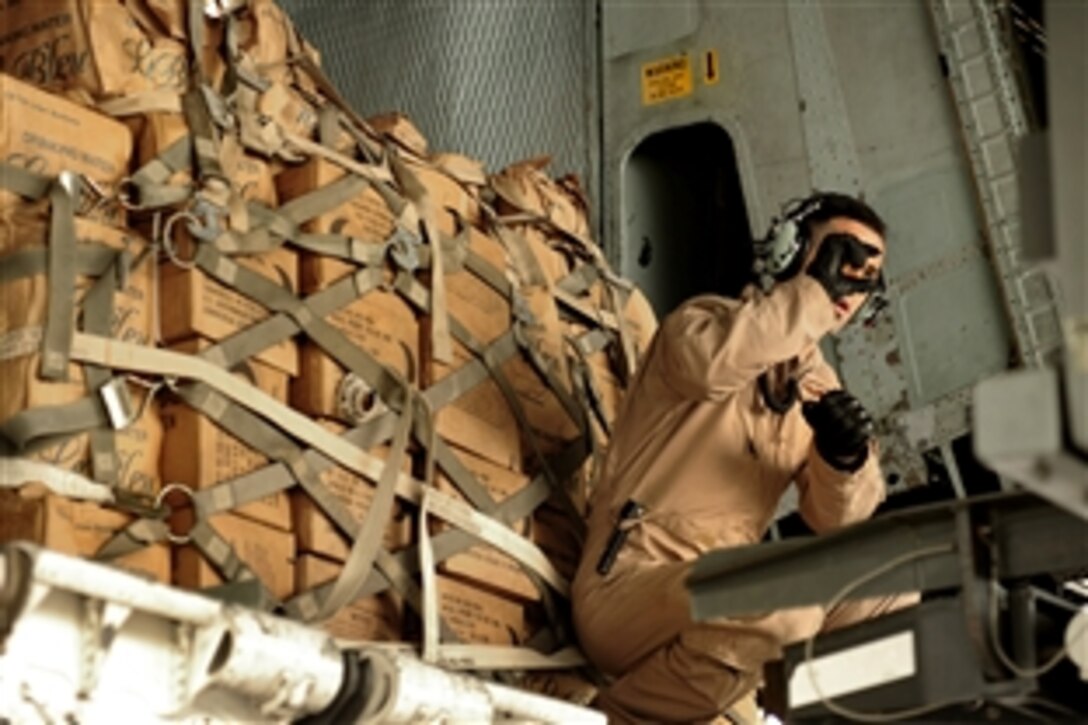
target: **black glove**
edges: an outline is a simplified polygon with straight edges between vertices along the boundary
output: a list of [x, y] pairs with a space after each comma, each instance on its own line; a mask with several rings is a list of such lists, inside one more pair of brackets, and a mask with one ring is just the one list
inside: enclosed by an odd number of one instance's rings
[[852, 234], [844, 233], [832, 233], [824, 238], [816, 255], [806, 271], [822, 285], [833, 301], [837, 301], [850, 294], [872, 292], [878, 285], [877, 279], [860, 279], [843, 275], [844, 264], [861, 270], [869, 258], [877, 255], [881, 252], [876, 248], [862, 242]]
[[853, 472], [863, 465], [868, 455], [868, 442], [875, 432], [872, 418], [856, 398], [844, 390], [834, 390], [826, 394], [817, 402], [805, 402], [802, 406], [802, 413], [813, 431], [817, 451], [826, 462], [838, 470]]

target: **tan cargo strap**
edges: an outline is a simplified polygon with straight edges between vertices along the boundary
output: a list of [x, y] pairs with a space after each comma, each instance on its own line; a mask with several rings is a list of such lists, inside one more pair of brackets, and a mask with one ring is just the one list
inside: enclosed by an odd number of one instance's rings
[[318, 109], [318, 138], [321, 144], [328, 148], [333, 149], [338, 139], [341, 127], [340, 124], [340, 114], [334, 106], [330, 105], [325, 105]]
[[[114, 304], [114, 294], [123, 284], [132, 257], [126, 250], [116, 256], [112, 270], [114, 274], [107, 274], [98, 278], [85, 295], [83, 301], [82, 328], [85, 332], [108, 337], [112, 335]], [[89, 430], [92, 476], [97, 481], [113, 485], [117, 484], [120, 471], [116, 448], [114, 426], [107, 426]], [[89, 364], [84, 366], [85, 386], [89, 395], [93, 396], [110, 382], [112, 372], [105, 367]]]
[[[228, 401], [206, 386], [198, 384], [193, 386], [178, 386], [176, 391], [182, 399], [253, 449], [272, 459], [280, 462], [253, 473], [189, 494], [201, 520], [288, 488], [298, 481], [336, 525], [350, 538], [354, 538], [360, 526], [340, 501], [325, 488], [317, 474], [331, 463], [313, 452], [303, 454], [288, 437], [277, 432], [272, 426], [241, 407]], [[167, 528], [139, 520], [120, 532], [104, 545], [98, 553], [99, 558], [111, 559], [132, 552], [145, 544], [170, 538]], [[232, 562], [237, 561], [232, 548], [226, 542], [202, 541], [208, 532], [194, 529], [198, 533], [186, 535], [212, 560], [218, 562], [217, 570], [232, 579], [239, 571]], [[384, 465], [382, 484], [411, 501], [419, 499], [400, 487], [399, 468], [392, 456]], [[376, 553], [376, 559], [382, 572], [390, 572], [390, 582], [399, 589], [405, 589], [406, 574], [398, 570], [397, 562], [388, 560], [384, 554]], [[389, 512], [384, 516], [370, 515], [364, 525], [380, 518], [383, 529]], [[311, 620], [314, 615], [302, 608], [295, 613]], [[344, 568], [342, 576], [353, 576], [352, 569]], [[410, 586], [404, 593], [411, 596]], [[370, 571], [366, 562], [364, 574]]]
[[[124, 377], [112, 377], [104, 366], [86, 365], [85, 374], [89, 397], [67, 404], [40, 407], [17, 412], [0, 425], [0, 450], [28, 452], [51, 446], [72, 435], [87, 432], [91, 433], [92, 465], [95, 479], [104, 482], [115, 482], [118, 470], [113, 437], [113, 430], [126, 427], [141, 416], [147, 401], [137, 410]], [[127, 252], [113, 250], [100, 245], [82, 244], [76, 246], [73, 267], [76, 274], [99, 271], [98, 279], [84, 298], [82, 319], [84, 331], [106, 336], [110, 334], [113, 294], [122, 284], [132, 257]], [[4, 261], [4, 281], [28, 275], [38, 274], [43, 266], [42, 250], [21, 250]], [[13, 349], [12, 354], [26, 354], [29, 350]], [[110, 259], [107, 269], [101, 269], [101, 262]]]
[[350, 342], [343, 333], [318, 315], [296, 296], [276, 283], [220, 254], [211, 245], [199, 245], [194, 262], [204, 271], [216, 280], [265, 306], [268, 310], [288, 314], [298, 327], [304, 332], [332, 358], [367, 382], [390, 408], [399, 411], [402, 400], [397, 397], [406, 386], [399, 373], [383, 366], [367, 353]]
[[[47, 274], [47, 247], [37, 248], [21, 249], [0, 257], [0, 285], [22, 278]], [[76, 276], [101, 277], [114, 265], [120, 251], [102, 244], [80, 242], [73, 252], [73, 264]]]
[[[305, 454], [290, 437], [277, 430], [281, 421], [278, 414], [261, 411], [255, 414], [205, 384], [177, 385], [174, 390], [184, 401], [252, 448], [270, 459], [283, 462], [283, 466], [270, 466], [257, 472], [196, 492], [192, 497], [211, 515], [290, 487], [297, 479], [341, 529], [350, 537], [358, 525], [337, 498], [328, 493], [318, 479], [318, 473], [332, 464], [319, 456]], [[369, 480], [376, 481], [388, 468], [383, 461], [361, 450], [350, 442], [315, 425], [324, 434], [325, 442], [317, 450], [329, 447], [329, 441], [336, 441], [342, 447], [349, 447], [366, 465], [346, 466]], [[395, 478], [395, 492], [407, 501], [419, 501], [419, 482], [402, 473]], [[291, 410], [272, 398], [267, 398], [268, 410]], [[261, 396], [265, 395], [253, 388]]]
[[[400, 560], [394, 557], [388, 552], [380, 548], [375, 561], [377, 572], [389, 582], [392, 587], [409, 605], [418, 615], [423, 616], [423, 597], [421, 589], [415, 582], [410, 572], [401, 564]], [[459, 641], [459, 639], [443, 618], [439, 617], [439, 629], [444, 640], [451, 641]]]
[[[295, 448], [291, 440], [274, 430], [270, 425], [236, 405], [214, 397], [207, 389], [193, 392], [181, 388], [178, 393], [190, 404], [207, 415], [250, 447], [271, 458], [283, 460], [258, 471], [196, 492], [192, 496], [193, 503], [205, 518], [289, 487], [297, 480], [334, 524], [349, 540], [355, 539], [360, 527], [343, 503], [320, 482], [319, 473], [333, 464], [314, 451], [303, 452]], [[386, 552], [378, 548], [374, 555], [374, 562], [382, 576], [415, 607], [419, 606], [420, 595], [408, 572]], [[134, 550], [149, 532], [162, 538], [168, 534], [163, 530], [148, 529], [140, 522], [136, 522], [109, 541], [100, 552], [100, 556], [112, 558]], [[307, 592], [289, 602], [288, 609], [294, 616], [309, 621], [320, 617], [323, 600]], [[387, 462], [382, 474], [388, 482], [399, 469], [392, 457]], [[365, 572], [354, 574], [357, 565], [342, 570], [341, 577], [361, 578], [371, 570], [364, 562]], [[389, 516], [379, 516], [372, 508], [364, 527], [380, 520], [383, 528]], [[344, 437], [351, 440], [351, 432]]]
[[[590, 435], [584, 415], [567, 392], [558, 382], [516, 324], [513, 328], [484, 349], [456, 319], [451, 317], [451, 330], [457, 340], [474, 353], [474, 359], [452, 376], [448, 376], [424, 393], [435, 409], [440, 408], [488, 377], [470, 372], [472, 366], [482, 367], [499, 386], [522, 430], [526, 432], [535, 457], [552, 487], [559, 495], [563, 506], [571, 516], [579, 516], [568, 492], [559, 484], [563, 477], [557, 477], [552, 471], [529, 424], [520, 400], [501, 371], [501, 367], [509, 357], [507, 351], [511, 339], [530, 362], [537, 373], [553, 391], [571, 417], [579, 427], [581, 439]], [[429, 307], [426, 291], [409, 275], [399, 275], [396, 284], [398, 291], [426, 315]]]
[[[584, 422], [574, 402], [539, 358], [538, 353], [515, 323], [514, 329], [499, 338], [486, 347], [482, 346], [456, 318], [450, 317], [450, 329], [454, 338], [473, 354], [474, 360], [483, 365], [506, 399], [522, 430], [530, 432], [531, 428], [519, 397], [501, 369], [510, 355], [498, 354], [501, 348], [507, 348], [511, 339], [528, 359], [537, 373], [553, 391], [572, 420], [577, 424], [581, 421], [584, 430]], [[427, 315], [430, 311], [430, 301], [425, 291], [417, 281], [405, 275], [400, 275], [395, 286], [410, 302]], [[435, 385], [441, 392], [427, 398], [437, 410], [472, 388], [456, 386], [466, 381], [459, 379], [446, 384], [447, 377]], [[530, 434], [530, 440], [535, 442], [535, 438]], [[482, 377], [474, 383], [482, 382]], [[532, 315], [526, 311], [530, 320]]]
[[271, 83], [261, 77], [243, 55], [240, 49], [239, 38], [239, 24], [236, 15], [232, 13], [226, 16], [226, 23], [225, 38], [227, 51], [226, 55], [228, 71], [234, 78], [228, 78], [224, 85], [230, 87], [236, 82], [241, 82], [258, 91], [264, 91]]
[[206, 41], [205, 26], [205, 2], [188, 2], [185, 19], [187, 36], [189, 42], [190, 72], [196, 82], [204, 82], [206, 71], [204, 67], [204, 46]]
[[157, 89], [128, 95], [99, 102], [96, 107], [99, 112], [114, 117], [122, 117], [155, 113], [182, 113], [181, 98], [175, 90]]
[[92, 481], [74, 471], [39, 461], [14, 457], [2, 457], [0, 461], [0, 488], [19, 488], [27, 484], [41, 483], [52, 493], [66, 498], [105, 503], [113, 501], [113, 489], [100, 483]]
[[420, 579], [422, 594], [422, 643], [420, 655], [424, 662], [435, 663], [440, 638], [438, 626], [439, 610], [437, 583], [435, 571], [434, 550], [431, 543], [429, 515], [434, 488], [427, 486], [423, 490], [423, 495], [418, 514], [417, 529]]
[[[589, 362], [584, 344], [593, 333], [588, 334], [575, 339], [564, 337], [574, 352], [574, 357], [578, 364], [573, 368], [578, 372], [575, 377], [576, 383], [582, 387], [585, 398], [596, 419], [598, 424], [610, 439], [611, 437], [611, 424], [604, 410], [602, 397], [593, 375], [592, 366]], [[591, 339], [598, 341], [602, 338], [607, 339], [599, 330]]]
[[305, 52], [295, 56], [295, 66], [308, 75], [314, 82], [320, 92], [341, 111], [345, 118], [351, 122], [348, 126], [350, 131], [352, 126], [366, 133], [371, 138], [367, 139], [360, 134], [355, 134], [362, 151], [370, 155], [377, 156], [378, 145], [372, 140], [378, 136], [370, 127], [363, 118], [359, 116], [330, 81], [319, 66]]
[[295, 226], [344, 205], [370, 187], [370, 182], [356, 175], [348, 174], [327, 185], [299, 196], [281, 205], [278, 212], [280, 216], [288, 220]]
[[391, 182], [393, 177], [389, 169], [376, 163], [362, 163], [344, 154], [286, 130], [283, 130], [283, 135], [288, 145], [300, 151], [309, 156], [322, 158], [344, 169], [344, 170], [376, 184], [382, 182]]
[[[509, 357], [503, 349], [509, 347], [509, 335], [544, 382], [553, 392], [572, 421], [584, 431], [584, 416], [579, 408], [542, 359], [524, 331], [524, 326], [533, 324], [533, 316], [526, 303], [508, 286], [496, 286], [497, 291], [505, 290], [509, 293], [515, 320], [512, 330], [485, 347], [454, 317], [450, 316], [450, 328], [453, 336], [473, 354], [475, 359], [481, 362], [499, 386], [523, 430], [532, 431], [519, 398], [500, 369]], [[430, 302], [425, 291], [419, 283], [409, 276], [399, 275], [395, 286], [404, 297], [425, 314], [430, 313]], [[458, 394], [453, 394], [454, 388], [448, 383], [441, 396], [428, 397], [431, 404], [440, 408], [471, 388], [467, 387], [458, 389]], [[470, 252], [466, 259], [468, 267], [474, 272], [488, 263]], [[485, 282], [495, 281], [493, 275], [480, 275]], [[449, 378], [445, 378], [433, 387], [442, 386]]]
[[39, 407], [21, 411], [0, 424], [0, 454], [31, 453], [51, 446], [71, 436], [97, 428], [110, 425], [110, 417], [101, 401], [87, 397], [71, 403]]
[[180, 171], [190, 171], [192, 164], [193, 138], [189, 133], [172, 143], [154, 158], [147, 162], [121, 183], [120, 192], [122, 203], [129, 209], [138, 211], [177, 206], [189, 200], [194, 192], [193, 184], [170, 184], [171, 179]]
[[366, 188], [366, 182], [357, 177], [346, 176], [326, 186], [289, 201], [276, 210], [254, 201], [245, 202], [243, 207], [249, 220], [248, 228], [244, 230], [231, 229], [223, 221], [228, 215], [224, 209], [208, 204], [199, 207], [203, 228], [196, 236], [214, 244], [221, 252], [229, 254], [256, 254], [271, 251], [281, 246], [285, 240], [291, 240], [299, 235], [299, 226], [310, 219], [340, 206]]
[[613, 340], [612, 337], [601, 329], [592, 329], [574, 338], [568, 338], [572, 345], [583, 355], [587, 357], [602, 351], [606, 350]]
[[64, 171], [53, 184], [49, 194], [51, 209], [47, 257], [49, 262], [48, 281], [49, 291], [43, 335], [40, 374], [45, 380], [67, 380], [70, 351], [72, 341], [76, 278], [74, 261], [76, 244], [74, 223], [75, 205], [80, 195], [80, 181], [74, 173]]
[[431, 256], [430, 293], [431, 354], [435, 360], [447, 364], [453, 363], [453, 351], [447, 302], [446, 285], [441, 240], [436, 221], [437, 210], [425, 186], [408, 164], [400, 159], [401, 152], [391, 145], [386, 147], [386, 153], [395, 174], [408, 199], [415, 205], [421, 220], [421, 231], [430, 249]]
[[540, 576], [559, 593], [565, 597], [569, 597], [569, 583], [558, 572], [537, 546], [505, 525], [487, 516], [482, 516], [455, 499], [437, 490], [424, 491], [430, 498], [430, 512], [436, 516], [503, 552]]
[[408, 443], [416, 406], [410, 399], [412, 391], [405, 385], [404, 396], [409, 399], [403, 408], [384, 471], [377, 481], [377, 486], [366, 518], [354, 541], [347, 559], [332, 589], [322, 603], [319, 618], [324, 619], [330, 617], [347, 603], [354, 600], [372, 567], [385, 530], [392, 513], [395, 494], [395, 484]]
[[212, 565], [224, 580], [229, 582], [254, 581], [264, 589], [259, 601], [265, 602], [269, 610], [275, 609], [280, 603], [267, 589], [257, 576], [238, 555], [230, 543], [219, 534], [211, 523], [200, 518], [186, 536], [191, 542]]
[[[209, 517], [292, 487], [297, 481], [314, 499], [334, 524], [350, 537], [359, 526], [342, 503], [325, 488], [318, 478], [320, 472], [332, 464], [312, 451], [305, 454], [293, 440], [276, 429], [273, 425], [225, 398], [203, 383], [174, 386], [176, 394], [189, 405], [229, 432], [250, 448], [277, 462], [257, 471], [190, 493], [191, 500], [202, 516]], [[103, 548], [103, 554], [113, 557], [132, 551], [131, 540], [116, 537]]]
[[[298, 248], [324, 256], [337, 258], [372, 267], [381, 266], [390, 252], [404, 254], [409, 254], [415, 251], [416, 246], [422, 243], [418, 236], [403, 228], [397, 226], [388, 237], [380, 242], [364, 240], [337, 234], [299, 234], [290, 240]], [[406, 269], [413, 260], [421, 267], [417, 256], [414, 260], [405, 259], [404, 263], [398, 261], [399, 266]]]
[[[445, 450], [444, 444], [439, 443], [437, 453], [444, 469], [469, 501], [485, 510], [487, 505], [492, 503], [484, 490], [467, 471], [463, 468], [452, 454]], [[229, 366], [244, 358], [244, 354], [252, 352], [252, 348], [228, 355], [223, 353], [224, 349], [235, 341], [229, 340], [205, 352], [202, 356], [214, 360], [218, 365]], [[354, 300], [353, 289], [342, 281], [333, 286], [340, 288], [335, 291], [332, 287], [308, 299], [320, 297], [331, 300], [334, 292], [342, 292], [338, 295], [344, 303]], [[428, 391], [427, 397], [428, 403], [437, 407], [445, 403]], [[374, 361], [369, 362], [377, 370], [371, 377], [375, 379], [385, 372], [385, 368]], [[239, 338], [248, 335], [262, 324], [271, 322], [267, 320], [235, 336]], [[341, 359], [341, 363], [358, 372], [360, 365], [351, 365], [348, 361]], [[351, 350], [358, 356], [370, 359], [362, 351], [352, 346]], [[444, 385], [438, 390], [449, 394], [457, 390]], [[253, 281], [269, 284], [263, 277], [253, 274]], [[325, 309], [310, 309], [317, 314], [327, 314]], [[284, 336], [290, 335], [294, 328], [284, 329]]]
[[[297, 321], [285, 313], [279, 312], [272, 315], [224, 339], [200, 353], [201, 357], [220, 367], [231, 368], [269, 348], [297, 334], [301, 329]], [[303, 303], [315, 317], [325, 317], [378, 287], [382, 282], [382, 269], [364, 269], [351, 276], [343, 278], [321, 291], [304, 298]]]
[[[76, 332], [73, 346], [73, 359], [146, 374], [197, 380], [204, 382], [221, 394], [239, 403], [265, 418], [276, 421], [278, 426], [295, 438], [314, 447], [349, 470], [373, 480], [380, 476], [382, 461], [346, 442], [323, 428], [311, 419], [284, 405], [252, 386], [239, 386], [232, 373], [188, 354], [146, 347]], [[419, 500], [418, 483], [402, 473], [398, 478], [398, 485], [407, 499]]]
[[54, 177], [38, 174], [21, 167], [3, 161], [0, 165], [0, 186], [29, 200], [36, 200], [44, 198], [50, 191], [55, 181]]
[[512, 298], [515, 287], [504, 274], [485, 259], [470, 249], [466, 250], [464, 266], [488, 286], [508, 300]]
[[589, 303], [580, 299], [561, 288], [555, 288], [555, 296], [558, 303], [577, 318], [592, 325], [599, 326], [618, 333], [619, 329], [619, 323], [616, 315], [609, 310], [595, 308]]
[[[510, 525], [528, 516], [549, 498], [551, 490], [546, 477], [541, 474], [537, 476], [526, 486], [497, 505], [492, 517], [503, 524]], [[435, 563], [440, 562], [477, 544], [476, 539], [466, 532], [458, 529], [451, 529], [432, 537]], [[569, 477], [580, 467], [585, 459], [586, 451], [583, 441], [577, 441], [552, 460], [552, 468], [562, 477]], [[392, 554], [412, 574], [418, 574], [418, 554], [415, 547], [409, 547]], [[360, 594], [366, 596], [380, 593], [386, 590], [388, 585], [375, 573], [370, 575]]]
[[[515, 319], [514, 328], [517, 339], [536, 371], [556, 396], [573, 422], [584, 432], [583, 416], [581, 411], [541, 358], [535, 347], [529, 343], [524, 331], [525, 327], [533, 325], [535, 321], [527, 303], [505, 276], [485, 259], [470, 250], [466, 254], [465, 266], [482, 281], [509, 301]], [[531, 430], [526, 426], [525, 430]]]
[[632, 336], [627, 328], [627, 321], [624, 312], [631, 293], [631, 283], [614, 275], [607, 266], [602, 266], [603, 261], [595, 259], [592, 263], [582, 265], [558, 284], [565, 291], [578, 296], [588, 293], [592, 285], [599, 280], [602, 285], [616, 320], [616, 327], [620, 340], [620, 351], [623, 356], [624, 367], [621, 378], [625, 384], [631, 379], [637, 362], [637, 353]]
[[[229, 186], [229, 180], [226, 176], [220, 163], [220, 152], [213, 125], [212, 115], [203, 86], [195, 82], [190, 89], [182, 95], [182, 108], [192, 139], [193, 177], [202, 187], [214, 183], [224, 187]], [[195, 63], [201, 63], [199, 54]]]
[[[621, 299], [615, 287], [623, 285], [619, 279], [608, 272], [607, 262], [598, 246], [589, 240], [556, 224], [549, 218], [541, 216], [524, 209], [527, 223], [542, 225], [565, 240], [573, 243], [582, 256], [588, 258], [588, 265], [596, 269], [597, 276], [603, 281], [606, 295], [611, 307], [611, 312], [602, 311], [598, 314], [580, 304], [575, 298], [588, 289], [587, 281], [576, 278], [568, 282], [569, 277], [556, 285], [556, 299], [567, 304], [580, 314], [616, 330], [619, 335], [624, 368], [621, 377], [625, 383], [633, 375], [637, 359], [637, 354], [623, 314], [625, 298]], [[505, 220], [501, 217], [496, 217], [500, 227]], [[588, 273], [575, 271], [578, 276]], [[516, 203], [508, 198], [509, 203]]]
[[[307, 493], [311, 495], [337, 528], [350, 539], [359, 529], [359, 524], [339, 499], [331, 494], [320, 482], [318, 475], [334, 464], [314, 449], [299, 455], [291, 451], [289, 464], [278, 461], [256, 471], [193, 493], [193, 502], [206, 518], [294, 486], [297, 479]], [[244, 443], [266, 455], [282, 454], [292, 443], [272, 430], [268, 424], [243, 410], [233, 413], [243, 417], [227, 423], [232, 433], [242, 438]], [[98, 554], [106, 558], [114, 558], [136, 550], [143, 543], [166, 539], [166, 528], [138, 520], [117, 534]], [[379, 549], [375, 562], [382, 576], [418, 609], [419, 595], [411, 576], [398, 561]], [[303, 594], [288, 603], [288, 611], [298, 618], [310, 620], [316, 617], [320, 607], [319, 598]], [[367, 448], [357, 429], [345, 433], [343, 439]], [[199, 399], [186, 397], [187, 402], [205, 405]]]
[[[181, 214], [187, 219], [190, 232], [202, 240], [213, 243], [220, 251], [230, 254], [255, 254], [276, 249], [286, 240], [293, 240], [300, 236], [299, 227], [309, 220], [344, 204], [368, 186], [367, 180], [348, 175], [326, 186], [293, 199], [275, 210], [255, 201], [239, 202], [249, 223], [245, 230], [231, 229], [225, 222], [228, 212], [209, 200], [198, 201], [192, 210]], [[187, 203], [193, 196], [193, 187], [166, 184], [178, 169], [175, 165], [187, 150], [188, 136], [171, 145], [163, 154], [146, 164], [124, 183], [123, 190], [127, 206], [131, 209], [145, 210]]]
[[590, 264], [584, 264], [579, 266], [562, 279], [556, 282], [557, 287], [572, 295], [581, 296], [589, 293], [593, 284], [602, 278], [598, 269]]
[[614, 314], [619, 335], [623, 366], [621, 380], [626, 384], [633, 379], [638, 361], [638, 355], [633, 338], [629, 330], [625, 312], [626, 296], [621, 293], [618, 287], [612, 284], [605, 284], [604, 288]]
[[[90, 396], [84, 401], [64, 406], [54, 406], [17, 413], [3, 425], [4, 435], [17, 450], [35, 450], [77, 433], [90, 432], [92, 475], [96, 481], [115, 484], [119, 473], [113, 430], [130, 422], [110, 415], [110, 409], [102, 403], [112, 403], [131, 413], [131, 399], [123, 383], [112, 385], [110, 372], [104, 367], [89, 365], [85, 367], [85, 382]], [[81, 321], [85, 332], [107, 336], [111, 333], [114, 292], [125, 285], [133, 261], [128, 250], [116, 250], [98, 243], [78, 243], [66, 254], [73, 278], [68, 288], [74, 288], [76, 275], [97, 278], [83, 299]], [[0, 270], [0, 282], [42, 274], [53, 275], [52, 244], [43, 248], [19, 250], [5, 257]], [[56, 287], [50, 279], [51, 294]], [[86, 426], [77, 430], [72, 426]]]
[[[502, 502], [493, 513], [491, 519], [499, 525], [508, 525], [529, 515], [541, 504], [549, 498], [551, 487], [543, 475], [536, 477], [530, 484]], [[460, 529], [451, 529], [430, 539], [433, 552], [433, 560], [437, 563], [474, 545], [478, 539], [465, 531]], [[565, 450], [552, 464], [563, 477], [569, 477], [581, 464], [585, 456], [585, 451], [580, 441]], [[540, 584], [538, 576], [530, 569], [526, 568], [526, 572], [539, 588], [552, 626], [558, 639], [562, 641], [566, 639], [556, 612], [550, 589]], [[415, 573], [419, 573], [420, 561], [417, 547], [411, 547], [390, 556], [401, 561]], [[363, 588], [362, 595], [372, 595], [384, 591], [387, 586], [376, 573], [372, 573]], [[298, 598], [314, 600], [330, 585], [324, 585]], [[443, 631], [443, 640], [450, 641], [449, 637]], [[294, 601], [287, 606], [290, 612]]]
[[[624, 382], [628, 381], [633, 374], [637, 359], [633, 341], [627, 327], [625, 316], [603, 308], [597, 309], [561, 288], [555, 288], [555, 299], [570, 312], [591, 325], [603, 327], [616, 333], [619, 337], [623, 363], [620, 377]], [[612, 287], [606, 285], [605, 289], [611, 298], [615, 293]], [[613, 308], [619, 309], [619, 305], [612, 303]]]
[[576, 647], [568, 646], [551, 654], [545, 654], [528, 647], [508, 647], [492, 645], [476, 645], [444, 644], [437, 649], [435, 664], [454, 670], [481, 670], [485, 671], [508, 670], [540, 670], [567, 669], [584, 666], [587, 662], [586, 658]]
[[[494, 518], [508, 525], [529, 515], [550, 496], [550, 491], [545, 478], [537, 476], [530, 484], [505, 500], [495, 509]], [[435, 564], [439, 563], [478, 544], [478, 540], [465, 531], [454, 528], [431, 537]], [[390, 554], [410, 576], [420, 574], [418, 546], [411, 546]], [[368, 575], [358, 596], [369, 596], [385, 592], [389, 587], [389, 583], [381, 572], [375, 571]], [[322, 601], [332, 586], [330, 582], [317, 587], [287, 603], [287, 611], [292, 613], [302, 608], [299, 603], [303, 600]]]
[[514, 267], [515, 272], [521, 283], [529, 286], [546, 287], [548, 282], [539, 262], [531, 251], [527, 240], [519, 231], [510, 227], [503, 222], [487, 204], [481, 204], [488, 230], [496, 237], [505, 249]]

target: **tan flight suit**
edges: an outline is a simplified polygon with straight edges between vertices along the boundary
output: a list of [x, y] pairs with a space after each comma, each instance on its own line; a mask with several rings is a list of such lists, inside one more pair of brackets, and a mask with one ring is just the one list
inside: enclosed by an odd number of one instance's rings
[[[869, 517], [883, 496], [884, 486], [875, 449], [855, 474], [839, 472], [818, 457], [799, 403], [780, 415], [767, 408], [755, 381], [767, 369], [779, 391], [788, 374], [798, 380], [801, 400], [817, 400], [824, 392], [842, 387], [815, 345], [834, 325], [833, 303], [818, 282], [802, 274], [764, 295], [750, 288], [742, 301], [713, 296], [694, 297], [666, 318], [648, 352], [618, 420], [590, 514], [587, 542], [572, 591], [575, 623], [584, 652], [601, 671], [618, 679], [601, 691], [597, 703], [615, 721], [691, 722], [712, 720], [758, 684], [763, 662], [778, 657], [783, 644], [802, 639], [830, 624], [852, 622], [886, 609], [891, 602], [872, 602], [825, 615], [821, 607], [808, 607], [749, 618], [692, 622], [684, 583], [694, 558], [713, 549], [759, 543], [771, 523], [781, 496], [792, 481], [799, 485], [799, 508], [806, 522], [818, 533]], [[633, 498], [647, 509], [644, 516], [635, 522], [611, 572], [601, 577], [595, 568], [625, 502]]]

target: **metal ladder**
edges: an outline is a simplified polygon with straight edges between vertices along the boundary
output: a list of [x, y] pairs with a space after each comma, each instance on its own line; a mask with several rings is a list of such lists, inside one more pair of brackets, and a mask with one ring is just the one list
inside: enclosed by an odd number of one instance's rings
[[1043, 365], [1061, 346], [1061, 325], [1052, 284], [1044, 269], [1027, 267], [1022, 259], [1021, 224], [1016, 158], [1020, 140], [1029, 132], [1021, 94], [1013, 77], [1011, 55], [999, 35], [997, 12], [994, 0], [928, 0], [941, 51], [947, 63], [947, 77], [952, 90], [982, 210], [987, 239], [1011, 321], [1014, 341], [1022, 363], [1030, 368]]

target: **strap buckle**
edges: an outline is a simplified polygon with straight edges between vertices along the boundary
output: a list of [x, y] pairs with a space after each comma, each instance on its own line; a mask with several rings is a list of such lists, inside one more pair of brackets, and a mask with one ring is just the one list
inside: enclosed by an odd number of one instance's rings
[[408, 272], [414, 272], [420, 268], [421, 264], [419, 249], [421, 242], [418, 236], [398, 225], [386, 242], [389, 256], [398, 267]]
[[110, 202], [116, 199], [116, 195], [112, 195], [104, 186], [86, 174], [78, 174], [78, 186], [79, 194], [75, 197], [77, 202], [77, 214], [82, 215], [88, 215], [93, 214]]
[[166, 518], [167, 512], [157, 497], [116, 487], [112, 492], [113, 500], [109, 502], [108, 507], [126, 512], [143, 518], [159, 520]]
[[223, 222], [226, 212], [216, 204], [204, 198], [197, 197], [187, 221], [187, 229], [195, 238], [208, 242], [214, 242], [223, 233], [225, 226]]
[[[142, 418], [155, 395], [168, 383], [148, 381], [133, 375], [113, 377], [99, 388], [98, 393], [112, 428], [120, 431]], [[147, 391], [138, 405], [134, 401], [129, 384], [143, 388]]]
[[111, 426], [116, 430], [124, 429], [136, 419], [138, 410], [134, 403], [124, 377], [115, 377], [99, 388], [98, 392]]
[[387, 411], [388, 407], [375, 390], [364, 380], [354, 373], [348, 372], [341, 380], [337, 386], [336, 394], [337, 410], [344, 418], [356, 426], [360, 425], [374, 418]]
[[204, 14], [208, 17], [214, 19], [221, 19], [235, 12], [246, 5], [245, 0], [204, 0]]

